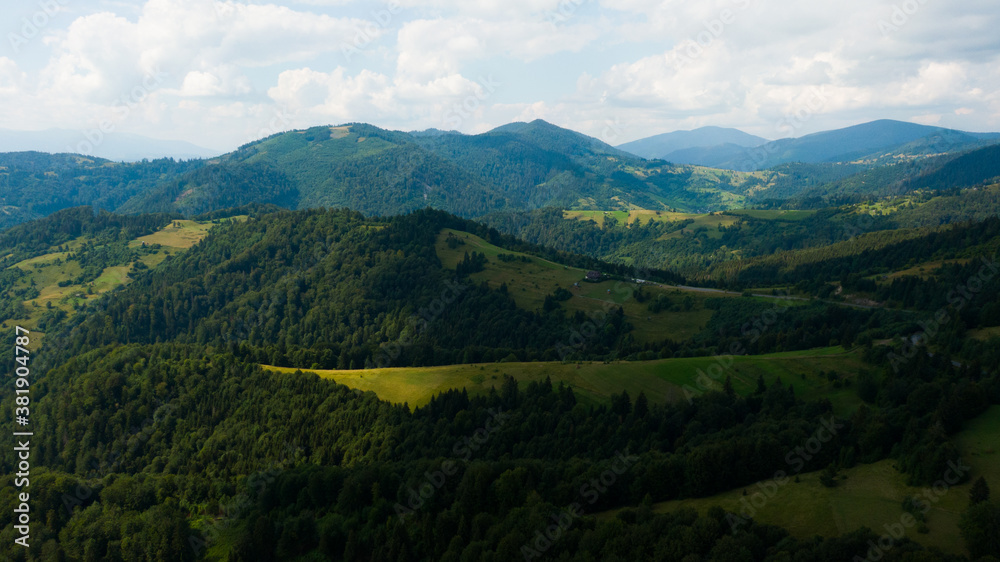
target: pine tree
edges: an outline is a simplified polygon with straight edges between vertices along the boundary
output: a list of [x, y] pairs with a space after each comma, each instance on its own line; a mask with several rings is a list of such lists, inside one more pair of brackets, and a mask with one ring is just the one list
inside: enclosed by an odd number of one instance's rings
[[641, 419], [645, 417], [648, 413], [648, 400], [644, 393], [641, 390], [635, 401], [633, 409], [633, 412], [636, 418]]
[[973, 484], [969, 491], [970, 507], [989, 501], [990, 493], [989, 487], [984, 478], [981, 475]]

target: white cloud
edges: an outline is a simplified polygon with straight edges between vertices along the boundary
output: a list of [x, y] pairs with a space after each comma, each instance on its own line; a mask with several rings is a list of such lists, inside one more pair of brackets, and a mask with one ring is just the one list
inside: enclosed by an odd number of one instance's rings
[[225, 65], [206, 71], [190, 71], [184, 78], [179, 90], [174, 91], [179, 95], [187, 97], [196, 96], [200, 97], [213, 96], [237, 96], [252, 93], [252, 87], [248, 79], [235, 67], [231, 65]]
[[16, 62], [6, 57], [0, 57], [0, 95], [11, 95], [15, 94], [20, 90], [25, 79], [25, 73], [21, 71]]
[[135, 22], [106, 11], [78, 18], [52, 46], [53, 58], [42, 74], [44, 84], [49, 88], [88, 100], [115, 99], [151, 73], [161, 71], [171, 74], [170, 86], [177, 88], [185, 95], [229, 95], [248, 92], [249, 84], [239, 69], [267, 66], [290, 61], [305, 60], [325, 52], [339, 50], [339, 40], [354, 33], [361, 20], [331, 18], [269, 4], [241, 4], [208, 0], [148, 0]]
[[397, 0], [398, 4], [404, 8], [413, 9], [481, 18], [508, 20], [517, 19], [542, 19], [548, 15], [555, 14], [572, 15], [594, 1], [592, 0], [479, 0], [475, 1], [461, 0]]
[[467, 62], [491, 57], [502, 56], [528, 62], [561, 52], [574, 52], [583, 49], [601, 34], [594, 26], [584, 23], [555, 27], [542, 21], [488, 20], [459, 17], [450, 19], [416, 20], [405, 23], [398, 33], [397, 47], [398, 51], [397, 70], [399, 75], [417, 79], [421, 79], [458, 73]]
[[482, 118], [491, 104], [490, 98], [497, 85], [486, 80], [474, 81], [457, 74], [440, 77], [421, 82], [398, 77], [394, 80], [387, 76], [366, 70], [352, 77], [342, 66], [327, 74], [307, 68], [285, 71], [280, 75], [277, 86], [269, 90], [268, 95], [281, 107], [295, 114], [304, 127], [311, 122], [335, 123], [362, 120], [377, 122], [382, 126], [404, 128], [454, 127], [454, 119], [459, 116], [459, 123], [467, 125], [466, 120], [472, 117]]
[[[617, 143], [673, 129], [711, 125], [734, 126], [771, 138], [881, 118], [909, 119], [974, 130], [1000, 129], [1000, 15], [994, 0], [926, 1], [887, 30], [880, 22], [892, 21], [898, 0], [846, 0], [840, 3], [805, 3], [788, 0], [496, 0], [404, 0], [369, 3], [347, 0], [148, 0], [131, 3], [74, 3], [49, 22], [39, 40], [19, 55], [0, 59], [0, 97], [6, 104], [0, 128], [94, 127], [94, 120], [115, 115], [123, 100], [132, 103], [120, 129], [222, 146], [258, 133], [331, 122], [362, 121], [399, 129], [438, 127], [477, 132], [514, 120], [541, 118], [600, 137], [615, 123]], [[359, 40], [361, 53], [344, 56], [343, 49]], [[810, 113], [789, 130], [787, 117]], [[23, 6], [13, 13], [0, 21], [20, 21]], [[374, 18], [382, 10], [392, 18]]]

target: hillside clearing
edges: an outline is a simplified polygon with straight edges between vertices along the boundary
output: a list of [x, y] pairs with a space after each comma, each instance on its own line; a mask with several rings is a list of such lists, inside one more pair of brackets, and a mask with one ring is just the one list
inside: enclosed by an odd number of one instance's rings
[[606, 403], [612, 395], [626, 390], [633, 398], [643, 391], [651, 402], [661, 403], [682, 401], [707, 389], [721, 390], [725, 376], [730, 376], [734, 390], [740, 395], [748, 395], [754, 392], [758, 375], [770, 386], [779, 380], [794, 388], [797, 396], [805, 399], [828, 398], [839, 415], [851, 415], [860, 402], [851, 388], [817, 375], [818, 371], [834, 371], [841, 375], [841, 380], [849, 380], [864, 364], [859, 354], [836, 347], [756, 356], [675, 358], [649, 361], [603, 363], [599, 362], [520, 362], [350, 370], [322, 370], [267, 366], [263, 368], [281, 373], [310, 372], [352, 388], [373, 392], [382, 399], [395, 403], [407, 403], [411, 408], [424, 405], [435, 395], [448, 390], [464, 388], [473, 394], [488, 392], [490, 388], [500, 388], [505, 374], [515, 378], [521, 385], [550, 379], [554, 385], [563, 383], [573, 388], [582, 402], [591, 404]]

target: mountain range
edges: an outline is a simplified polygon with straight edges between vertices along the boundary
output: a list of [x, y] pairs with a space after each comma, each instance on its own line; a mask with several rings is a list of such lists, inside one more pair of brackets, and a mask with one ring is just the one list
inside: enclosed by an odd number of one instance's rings
[[16, 152], [35, 151], [55, 154], [64, 153], [74, 153], [121, 162], [134, 162], [146, 159], [171, 158], [180, 159], [200, 159], [218, 155], [220, 151], [206, 148], [184, 141], [156, 139], [140, 135], [121, 132], [105, 133], [97, 129], [85, 130], [51, 129], [40, 131], [19, 131], [0, 129], [0, 152]]
[[647, 158], [657, 158], [673, 162], [744, 171], [760, 170], [787, 163], [862, 162], [872, 164], [886, 164], [901, 160], [972, 149], [1000, 140], [1000, 133], [976, 133], [891, 120], [878, 120], [840, 129], [815, 133], [796, 138], [786, 138], [769, 141], [733, 129], [705, 128], [653, 136], [623, 144], [619, 148]]
[[[953, 171], [934, 173], [962, 154], [972, 154], [960, 177], [962, 185], [972, 186], [997, 175], [988, 152], [975, 155], [998, 141], [998, 134], [960, 132], [893, 121], [881, 121], [748, 148], [730, 142], [719, 147], [675, 149], [672, 153], [727, 154], [733, 168], [771, 168], [752, 172], [710, 167], [644, 158], [571, 130], [538, 120], [527, 123], [512, 123], [476, 136], [444, 131], [402, 132], [356, 123], [283, 132], [245, 145], [232, 152], [207, 159], [177, 160], [170, 158], [122, 163], [81, 154], [30, 152], [0, 153], [0, 229], [80, 204], [125, 213], [165, 212], [192, 215], [251, 203], [272, 204], [287, 208], [346, 207], [371, 215], [392, 215], [432, 206], [470, 219], [501, 211], [527, 211], [549, 207], [597, 211], [644, 209], [659, 211], [705, 212], [731, 209], [768, 200], [808, 199], [821, 206], [832, 200], [878, 197], [922, 189], [949, 189]], [[646, 144], [668, 147], [725, 139], [748, 143], [754, 138], [732, 130], [705, 129], [659, 138]], [[760, 165], [744, 165], [758, 155]]]
[[649, 159], [661, 159], [679, 163], [700, 163], [692, 151], [711, 149], [723, 150], [723, 146], [738, 150], [763, 145], [768, 139], [746, 133], [738, 129], [707, 126], [692, 130], [678, 131], [659, 134], [619, 145], [618, 149]]

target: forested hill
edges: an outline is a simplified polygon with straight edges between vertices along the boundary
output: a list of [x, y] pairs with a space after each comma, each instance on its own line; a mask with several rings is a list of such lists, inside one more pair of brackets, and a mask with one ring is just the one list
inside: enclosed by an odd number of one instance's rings
[[691, 166], [675, 166], [662, 161], [646, 161], [616, 149], [596, 139], [540, 121], [510, 124], [480, 135], [452, 133], [404, 133], [362, 124], [318, 127], [278, 134], [250, 144], [209, 164], [207, 168], [182, 176], [138, 197], [122, 207], [125, 212], [173, 211], [202, 212], [252, 201], [273, 202], [294, 208], [347, 207], [369, 214], [390, 215], [430, 206], [471, 218], [502, 209], [533, 209], [548, 205], [600, 209], [637, 207], [658, 209], [731, 206], [741, 198], [731, 192], [733, 174], [712, 174]]
[[70, 154], [48, 154], [36, 152], [0, 153], [0, 230], [66, 208], [87, 205], [106, 210], [116, 210], [132, 197], [153, 187], [165, 179], [177, 176], [201, 166], [201, 161], [178, 161], [167, 159], [129, 163], [115, 163], [103, 159]]
[[[719, 387], [677, 403], [652, 402], [644, 393], [613, 392], [603, 404], [584, 404], [570, 388], [544, 378], [521, 384], [503, 373], [504, 360], [552, 358], [552, 349], [580, 320], [557, 307], [531, 311], [516, 307], [510, 293], [468, 280], [484, 259], [473, 251], [454, 268], [444, 268], [434, 248], [443, 228], [468, 231], [508, 251], [529, 251], [581, 267], [607, 267], [587, 258], [546, 251], [441, 211], [423, 210], [392, 218], [370, 218], [349, 210], [261, 211], [242, 221], [219, 222], [200, 243], [141, 272], [124, 288], [106, 293], [48, 330], [31, 355], [31, 548], [4, 551], [15, 562], [52, 560], [207, 561], [345, 560], [350, 562], [449, 560], [568, 560], [852, 560], [882, 533], [865, 529], [827, 538], [797, 538], [786, 531], [722, 509], [654, 511], [653, 502], [702, 497], [771, 481], [795, 464], [782, 492], [807, 494], [819, 477], [836, 489], [843, 472], [888, 459], [885, 478], [928, 487], [963, 456], [951, 437], [1000, 399], [1000, 378], [953, 363], [947, 350], [907, 354], [905, 371], [892, 368], [894, 348], [867, 344], [852, 354], [859, 373], [804, 373], [793, 381], [771, 373], [734, 389], [738, 365]], [[483, 393], [449, 390], [415, 411], [301, 372], [275, 373], [258, 364], [363, 367], [383, 343], [398, 344], [390, 366], [476, 361], [496, 383]], [[833, 337], [847, 344], [859, 329], [880, 330], [880, 340], [898, 332], [898, 319], [882, 312], [816, 304], [789, 307], [755, 345], [827, 345]], [[169, 221], [169, 217], [96, 217], [85, 208], [17, 229], [0, 241], [18, 246], [30, 234], [63, 242], [78, 233], [98, 237], [141, 234]], [[710, 323], [711, 343], [725, 350], [746, 338], [745, 324], [774, 311], [773, 303], [734, 296]], [[584, 351], [591, 358], [612, 358], [637, 349], [620, 312], [612, 308]], [[927, 550], [911, 539], [901, 539], [886, 561], [959, 562], [963, 557]], [[0, 492], [0, 543], [12, 544], [18, 497]], [[963, 530], [988, 534], [999, 510], [987, 502], [962, 520]], [[575, 503], [582, 509], [548, 545], [536, 538]], [[13, 428], [16, 394], [10, 384], [0, 389], [0, 424]], [[0, 456], [0, 490], [15, 490], [13, 455]], [[717, 349], [664, 347], [684, 362]], [[833, 378], [836, 393], [804, 395], [803, 388]], [[788, 458], [820, 434], [824, 445], [807, 456]], [[969, 549], [989, 553], [990, 542], [972, 537]], [[591, 517], [610, 509], [625, 509], [617, 516]], [[944, 529], [936, 510], [927, 524]], [[839, 364], [826, 354], [819, 366]]]
[[541, 121], [509, 124], [479, 136], [454, 133], [406, 133], [358, 123], [285, 132], [252, 142], [227, 155], [207, 160], [176, 161], [172, 158], [123, 164], [81, 155], [29, 152], [0, 154], [0, 229], [66, 208], [84, 204], [125, 213], [176, 212], [192, 215], [253, 203], [273, 204], [288, 208], [346, 207], [371, 215], [396, 215], [429, 206], [470, 218], [503, 209], [533, 209], [548, 205], [600, 209], [637, 207], [658, 209], [730, 208], [743, 199], [732, 187], [744, 178], [689, 166], [675, 166], [662, 161], [646, 161], [616, 149], [597, 139]]
[[[512, 354], [522, 360], [555, 359], [556, 344], [569, 333], [570, 321], [561, 310], [529, 311], [517, 307], [509, 294], [468, 281], [464, 276], [482, 266], [474, 260], [458, 271], [443, 268], [434, 248], [442, 228], [466, 229], [507, 247], [531, 251], [579, 267], [615, 271], [616, 267], [588, 258], [544, 250], [443, 212], [426, 210], [388, 219], [368, 219], [352, 211], [309, 210], [263, 214], [257, 219], [219, 225], [200, 243], [182, 255], [171, 256], [154, 271], [140, 276], [88, 314], [79, 316], [79, 324], [62, 336], [57, 348], [71, 353], [115, 343], [149, 343], [171, 341], [215, 346], [259, 362], [300, 367], [361, 368], [378, 360], [380, 347], [404, 340], [408, 342], [391, 361], [392, 366], [425, 365], [499, 360]], [[598, 356], [623, 345], [628, 326], [619, 319], [588, 351]]]

